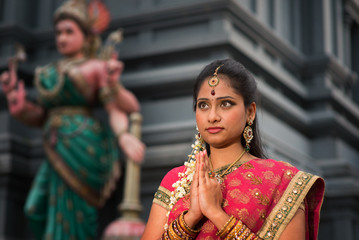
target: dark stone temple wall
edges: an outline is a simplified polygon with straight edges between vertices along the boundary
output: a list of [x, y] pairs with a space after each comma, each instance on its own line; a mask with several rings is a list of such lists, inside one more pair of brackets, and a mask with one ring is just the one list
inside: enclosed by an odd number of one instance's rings
[[[216, 59], [233, 58], [243, 63], [256, 77], [261, 98], [258, 114], [260, 127], [268, 155], [272, 158], [292, 163], [300, 169], [324, 176], [326, 183], [325, 199], [322, 209], [319, 239], [338, 239], [359, 240], [359, 85], [358, 81], [359, 65], [359, 4], [356, 0], [143, 0], [104, 0], [112, 15], [110, 29], [102, 35], [104, 39], [110, 31], [120, 28], [124, 28], [124, 40], [120, 47], [120, 58], [126, 64], [122, 83], [140, 99], [143, 118], [143, 140], [147, 146], [146, 158], [142, 168], [141, 199], [144, 209], [141, 217], [146, 222], [154, 193], [162, 178], [168, 170], [185, 162], [195, 135], [195, 118], [192, 108], [192, 86], [197, 75], [206, 64]], [[41, 143], [41, 129], [28, 128], [17, 122], [9, 115], [4, 94], [0, 93], [0, 240], [32, 239], [23, 215], [23, 206], [29, 187], [44, 154]], [[0, 71], [7, 69], [7, 59], [14, 54], [14, 43], [19, 42], [25, 46], [29, 60], [20, 64], [18, 74], [25, 82], [29, 98], [34, 100], [33, 79], [34, 68], [59, 58], [55, 48], [52, 20], [53, 11], [64, 1], [60, 0], [0, 0]], [[120, 201], [121, 187], [105, 208], [112, 209], [112, 214], [103, 213], [102, 226], [117, 216], [113, 210]], [[104, 117], [100, 109], [98, 116]]]

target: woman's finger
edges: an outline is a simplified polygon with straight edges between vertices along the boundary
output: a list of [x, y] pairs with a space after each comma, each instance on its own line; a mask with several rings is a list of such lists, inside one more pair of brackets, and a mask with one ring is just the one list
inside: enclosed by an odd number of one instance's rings
[[196, 161], [196, 167], [195, 172], [193, 178], [192, 185], [194, 186], [198, 186], [198, 182], [199, 170], [199, 166], [200, 162], [199, 164], [198, 154], [195, 155]]
[[204, 158], [204, 154], [202, 151], [200, 154], [200, 160], [201, 158], [200, 163], [201, 161], [200, 170], [200, 176], [199, 178], [200, 184], [206, 184], [206, 183], [208, 180], [208, 170], [205, 164]]

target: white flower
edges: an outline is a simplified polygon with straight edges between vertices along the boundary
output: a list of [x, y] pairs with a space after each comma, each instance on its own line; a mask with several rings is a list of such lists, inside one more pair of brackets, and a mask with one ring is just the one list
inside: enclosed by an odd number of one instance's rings
[[[192, 150], [193, 148], [192, 152], [189, 156], [188, 154], [188, 159], [184, 164], [185, 168], [185, 172], [178, 173], [179, 178], [180, 179], [171, 185], [175, 189], [171, 192], [169, 208], [172, 209], [179, 199], [183, 197], [187, 194], [188, 194], [190, 190], [190, 186], [192, 182], [196, 167], [195, 154], [199, 153], [200, 150], [201, 152], [204, 148], [199, 140], [199, 137], [196, 133], [195, 137], [196, 139], [195, 144], [191, 144]], [[169, 210], [166, 215], [168, 219], [171, 210]], [[168, 224], [166, 223], [164, 227], [166, 231], [168, 228]]]

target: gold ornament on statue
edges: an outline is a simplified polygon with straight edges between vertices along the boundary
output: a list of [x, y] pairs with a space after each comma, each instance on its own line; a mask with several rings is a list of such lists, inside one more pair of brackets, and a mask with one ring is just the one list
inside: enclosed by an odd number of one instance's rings
[[66, 19], [71, 18], [75, 20], [83, 31], [87, 38], [87, 42], [83, 50], [84, 54], [88, 57], [95, 57], [101, 45], [101, 41], [99, 35], [107, 29], [110, 22], [110, 14], [104, 3], [100, 0], [91, 0], [88, 5], [85, 0], [68, 0], [58, 8], [55, 12], [54, 17], [54, 21], [56, 22], [62, 19]]
[[55, 11], [54, 18], [55, 21], [60, 18], [65, 17], [72, 17], [74, 18], [82, 24], [83, 24], [83, 27], [86, 27], [88, 31], [89, 29], [90, 31], [90, 24], [89, 20], [88, 15], [87, 5], [85, 0], [68, 0], [63, 4]]

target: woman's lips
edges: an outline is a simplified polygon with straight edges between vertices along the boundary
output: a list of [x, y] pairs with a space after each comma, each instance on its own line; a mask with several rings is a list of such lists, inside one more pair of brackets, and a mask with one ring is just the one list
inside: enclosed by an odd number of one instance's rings
[[219, 132], [223, 130], [223, 128], [219, 127], [209, 127], [211, 128], [207, 128], [207, 131], [210, 133], [214, 134]]

